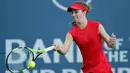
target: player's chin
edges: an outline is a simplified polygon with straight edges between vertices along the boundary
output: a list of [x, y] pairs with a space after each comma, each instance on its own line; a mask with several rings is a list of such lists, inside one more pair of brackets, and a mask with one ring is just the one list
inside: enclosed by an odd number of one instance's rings
[[75, 22], [78, 23], [79, 23], [78, 19], [75, 19]]

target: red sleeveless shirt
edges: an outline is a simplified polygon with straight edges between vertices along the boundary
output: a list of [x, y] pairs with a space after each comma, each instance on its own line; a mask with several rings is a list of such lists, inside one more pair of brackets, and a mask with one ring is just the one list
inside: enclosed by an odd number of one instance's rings
[[84, 29], [81, 29], [77, 26], [79, 25], [75, 25], [69, 32], [72, 36], [74, 41], [78, 46], [82, 55], [83, 61], [83, 65], [82, 69], [85, 69], [83, 68], [87, 69], [91, 68], [97, 65], [102, 62], [108, 62], [103, 50], [101, 37], [98, 31], [98, 30], [100, 23], [101, 22], [97, 22], [88, 20], [88, 23]]

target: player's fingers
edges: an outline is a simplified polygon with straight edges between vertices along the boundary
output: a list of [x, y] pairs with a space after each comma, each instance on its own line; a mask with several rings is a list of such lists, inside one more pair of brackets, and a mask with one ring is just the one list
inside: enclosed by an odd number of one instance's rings
[[110, 41], [113, 43], [116, 43], [116, 41], [114, 40]]
[[112, 32], [111, 37], [116, 38], [115, 34], [113, 33]]
[[116, 41], [116, 37], [113, 32], [110, 38], [110, 42], [112, 39], [112, 41]]
[[56, 51], [57, 45], [55, 44], [52, 45], [56, 47], [53, 48], [54, 51]]
[[115, 42], [117, 40], [113, 39], [109, 39], [111, 40], [108, 42], [112, 43], [110, 42]]
[[110, 44], [112, 45], [116, 43], [116, 38], [114, 37], [110, 37], [109, 45]]
[[111, 39], [110, 42], [111, 45], [115, 45], [116, 43], [116, 39]]
[[114, 41], [110, 41], [109, 44], [110, 45], [115, 45], [115, 42]]
[[59, 50], [59, 48], [60, 46], [56, 44], [53, 45], [56, 46], [52, 49], [55, 51]]
[[115, 44], [116, 40], [115, 38], [111, 38], [110, 41], [110, 42], [114, 42]]
[[111, 37], [110, 40], [112, 41], [116, 41], [116, 38]]

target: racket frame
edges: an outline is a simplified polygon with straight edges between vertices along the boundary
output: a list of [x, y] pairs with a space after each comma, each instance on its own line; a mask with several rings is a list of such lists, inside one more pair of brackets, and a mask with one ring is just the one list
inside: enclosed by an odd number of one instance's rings
[[[7, 55], [6, 60], [6, 66], [8, 70], [12, 73], [15, 73], [24, 72], [29, 69], [30, 69], [28, 66], [25, 68], [17, 72], [15, 72], [11, 71], [8, 65], [8, 60], [11, 53], [19, 49], [24, 49], [22, 48], [29, 50], [29, 51], [32, 55], [32, 61], [34, 61], [35, 63], [35, 61], [38, 57], [39, 56], [42, 54], [47, 52], [53, 50], [54, 46], [52, 46], [45, 49], [37, 50], [35, 50], [34, 49], [27, 47], [19, 47], [15, 48]], [[34, 53], [38, 53], [40, 54], [37, 54], [35, 58], [34, 57]]]

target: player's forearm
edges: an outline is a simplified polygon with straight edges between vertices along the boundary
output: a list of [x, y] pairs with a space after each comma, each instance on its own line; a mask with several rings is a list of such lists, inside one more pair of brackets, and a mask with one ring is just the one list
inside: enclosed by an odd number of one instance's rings
[[58, 52], [58, 53], [62, 55], [64, 55], [68, 52], [63, 48], [60, 49], [56, 51]]
[[59, 54], [64, 55], [68, 52], [68, 46], [65, 45], [61, 47], [59, 45], [55, 45], [55, 48], [54, 46], [53, 50], [58, 52]]

